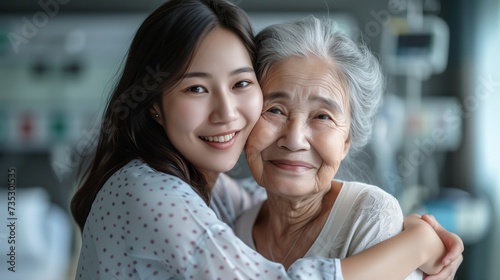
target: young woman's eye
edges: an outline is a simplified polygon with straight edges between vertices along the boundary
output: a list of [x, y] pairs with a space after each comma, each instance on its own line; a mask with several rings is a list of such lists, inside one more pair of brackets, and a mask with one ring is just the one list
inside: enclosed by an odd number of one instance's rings
[[236, 88], [242, 88], [247, 86], [251, 83], [247, 81], [241, 81], [237, 83], [233, 86]]
[[200, 86], [191, 86], [186, 89], [186, 92], [199, 93], [205, 92], [207, 91], [204, 87]]

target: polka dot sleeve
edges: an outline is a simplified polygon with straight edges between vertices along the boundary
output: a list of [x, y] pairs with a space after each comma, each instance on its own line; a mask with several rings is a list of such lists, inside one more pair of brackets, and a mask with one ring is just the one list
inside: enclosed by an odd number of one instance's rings
[[220, 174], [214, 186], [212, 193], [212, 199], [210, 203], [210, 207], [217, 214], [218, 218], [233, 228], [236, 220], [241, 214], [252, 206], [266, 199], [267, 195], [265, 189], [259, 186], [258, 185], [253, 178], [236, 179], [232, 178], [225, 174]]
[[339, 259], [302, 259], [293, 264], [287, 272], [280, 264], [269, 261], [251, 249], [235, 236], [230, 227], [218, 219], [215, 214], [188, 185], [175, 177], [155, 171], [136, 159], [114, 174], [106, 183], [96, 197], [82, 234], [82, 245], [76, 279], [265, 279], [342, 279]]

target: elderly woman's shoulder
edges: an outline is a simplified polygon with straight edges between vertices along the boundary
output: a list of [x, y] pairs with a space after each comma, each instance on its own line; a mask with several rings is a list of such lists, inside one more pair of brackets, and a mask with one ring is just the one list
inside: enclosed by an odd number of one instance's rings
[[374, 185], [361, 182], [351, 181], [344, 181], [343, 184], [343, 190], [344, 188], [361, 193], [371, 193], [383, 196], [393, 197], [393, 196], [381, 188], [377, 186]]
[[377, 186], [359, 182], [344, 182], [342, 189], [342, 192], [347, 192], [347, 195], [353, 197], [357, 205], [360, 206], [372, 208], [397, 210], [400, 211], [400, 207], [399, 203], [396, 198], [379, 187]]

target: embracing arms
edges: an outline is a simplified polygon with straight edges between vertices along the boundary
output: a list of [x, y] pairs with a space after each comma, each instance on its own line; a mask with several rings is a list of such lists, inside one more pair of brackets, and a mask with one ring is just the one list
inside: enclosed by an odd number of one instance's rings
[[452, 279], [458, 267], [462, 261], [463, 244], [459, 237], [445, 230], [431, 217], [424, 217], [425, 221], [417, 215], [413, 214], [405, 218], [405, 224], [403, 232], [370, 248], [353, 256], [347, 258], [341, 261], [342, 273], [345, 280], [364, 279], [403, 279], [417, 267], [427, 274], [436, 274], [431, 277], [425, 278], [429, 280], [446, 279]]
[[[416, 215], [411, 215], [405, 218], [403, 232], [356, 255], [347, 258], [341, 261], [342, 273], [345, 279], [403, 279], [418, 268], [430, 275], [425, 280], [443, 280], [452, 279], [462, 261], [463, 244], [458, 236], [443, 229], [432, 216], [425, 215], [421, 218]], [[252, 202], [256, 187], [241, 187], [239, 180], [234, 180], [233, 184], [226, 184], [220, 188], [231, 193], [239, 193], [238, 198], [248, 196], [247, 200]]]

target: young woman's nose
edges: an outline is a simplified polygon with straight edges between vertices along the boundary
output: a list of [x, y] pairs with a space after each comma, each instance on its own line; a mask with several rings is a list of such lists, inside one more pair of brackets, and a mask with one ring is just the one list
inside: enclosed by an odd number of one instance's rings
[[213, 104], [212, 108], [213, 108], [212, 112], [210, 116], [210, 121], [213, 123], [226, 123], [231, 122], [235, 120], [239, 117], [237, 101], [231, 92], [221, 90], [214, 94], [214, 99], [212, 100]]
[[286, 126], [285, 124], [278, 139], [277, 144], [280, 147], [293, 151], [308, 150], [310, 146], [308, 139], [308, 131], [307, 126], [302, 121], [298, 120], [287, 120]]

